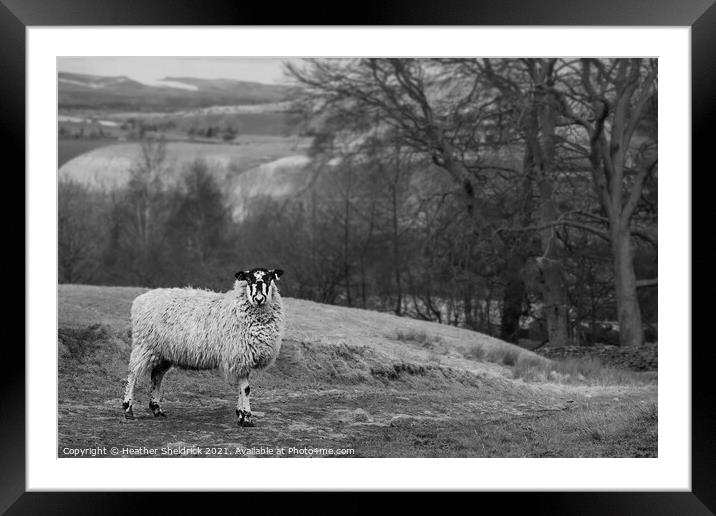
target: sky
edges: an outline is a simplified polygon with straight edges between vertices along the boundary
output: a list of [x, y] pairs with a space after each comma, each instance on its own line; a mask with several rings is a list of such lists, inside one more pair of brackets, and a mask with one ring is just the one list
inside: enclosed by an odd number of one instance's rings
[[210, 57], [57, 57], [58, 71], [107, 76], [125, 76], [143, 83], [150, 84], [157, 82], [164, 77], [173, 76], [214, 79], [218, 78], [233, 79], [273, 84], [286, 83], [282, 70], [282, 64], [290, 59], [279, 58]]

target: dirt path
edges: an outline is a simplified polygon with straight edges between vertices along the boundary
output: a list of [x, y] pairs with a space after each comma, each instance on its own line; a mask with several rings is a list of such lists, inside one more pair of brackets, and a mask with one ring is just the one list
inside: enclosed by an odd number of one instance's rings
[[[70, 448], [119, 447], [119, 456], [181, 456], [182, 447], [199, 447], [205, 457], [269, 456], [265, 450], [283, 448], [290, 451], [286, 456], [305, 456], [304, 448], [351, 449], [354, 457], [429, 456], [613, 456], [630, 450], [638, 456], [655, 454], [655, 443], [641, 443], [637, 435], [616, 447], [602, 441], [605, 436], [590, 433], [608, 418], [610, 412], [626, 407], [643, 407], [644, 414], [656, 394], [641, 390], [615, 389], [539, 398], [532, 396], [495, 399], [489, 388], [453, 386], [450, 390], [393, 386], [379, 389], [356, 386], [266, 388], [260, 378], [253, 382], [252, 401], [256, 424], [253, 428], [236, 427], [234, 413], [235, 395], [219, 376], [177, 371], [167, 377], [164, 406], [168, 418], [154, 418], [146, 405], [145, 396], [138, 397], [134, 420], [124, 420], [120, 404], [121, 386], [118, 378], [107, 385], [99, 373], [79, 375], [76, 369], [71, 377], [62, 377], [63, 393], [59, 408], [59, 456], [72, 456]], [[589, 428], [590, 417], [597, 426]]]

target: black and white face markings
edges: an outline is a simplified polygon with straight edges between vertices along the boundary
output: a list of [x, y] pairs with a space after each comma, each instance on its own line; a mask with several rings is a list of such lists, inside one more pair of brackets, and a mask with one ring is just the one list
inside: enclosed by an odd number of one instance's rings
[[279, 279], [283, 273], [281, 269], [269, 270], [262, 268], [256, 268], [249, 271], [241, 271], [235, 274], [236, 279], [247, 282], [247, 295], [252, 304], [259, 306], [263, 305], [269, 300], [271, 284], [274, 281]]

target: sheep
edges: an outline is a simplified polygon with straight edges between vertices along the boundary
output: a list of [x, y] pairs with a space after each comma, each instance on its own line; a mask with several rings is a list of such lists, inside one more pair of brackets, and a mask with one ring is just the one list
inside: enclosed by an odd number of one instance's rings
[[221, 369], [230, 385], [239, 387], [239, 396], [236, 409], [237, 424], [243, 427], [254, 426], [249, 401], [250, 388], [248, 379], [250, 371], [263, 369], [273, 364], [279, 353], [285, 325], [282, 302], [276, 283], [283, 273], [280, 269], [255, 268], [236, 273], [233, 289], [225, 293], [189, 288], [154, 289], [136, 297], [131, 308], [132, 348], [128, 368], [129, 372], [123, 403], [125, 418], [134, 419], [132, 406], [136, 381], [150, 373], [151, 389], [149, 406], [155, 417], [167, 417], [160, 405], [162, 377], [173, 367], [196, 370]]

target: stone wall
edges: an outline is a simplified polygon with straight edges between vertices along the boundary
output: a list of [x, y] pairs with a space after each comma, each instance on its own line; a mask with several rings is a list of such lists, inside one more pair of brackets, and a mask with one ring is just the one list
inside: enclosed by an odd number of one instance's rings
[[602, 364], [617, 367], [626, 368], [639, 371], [658, 371], [658, 345], [654, 343], [648, 343], [638, 348], [622, 348], [618, 346], [608, 345], [580, 346], [569, 346], [561, 348], [551, 348], [546, 346], [533, 350], [537, 353], [551, 359], [558, 359], [592, 357], [599, 358]]

